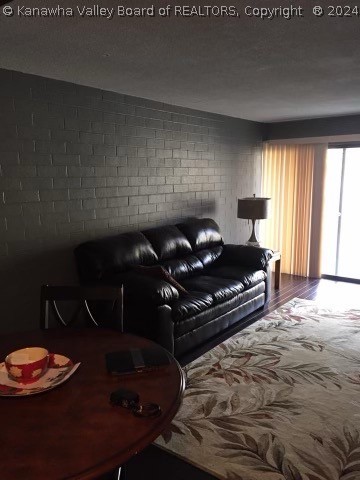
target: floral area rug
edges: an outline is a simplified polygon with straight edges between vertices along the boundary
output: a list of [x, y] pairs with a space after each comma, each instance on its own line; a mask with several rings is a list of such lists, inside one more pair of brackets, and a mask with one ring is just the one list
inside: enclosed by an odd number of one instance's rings
[[239, 333], [193, 362], [186, 367], [187, 383], [183, 404], [168, 430], [156, 440], [157, 445], [221, 479], [234, 480], [360, 480], [360, 310], [339, 310], [323, 307], [307, 300], [295, 299]]

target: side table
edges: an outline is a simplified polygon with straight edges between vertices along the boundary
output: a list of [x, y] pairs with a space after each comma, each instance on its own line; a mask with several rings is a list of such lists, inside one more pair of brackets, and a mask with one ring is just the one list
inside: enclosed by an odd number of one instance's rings
[[279, 251], [274, 251], [274, 254], [271, 260], [269, 261], [274, 262], [275, 262], [275, 280], [274, 287], [276, 290], [280, 289], [281, 266], [281, 252]]

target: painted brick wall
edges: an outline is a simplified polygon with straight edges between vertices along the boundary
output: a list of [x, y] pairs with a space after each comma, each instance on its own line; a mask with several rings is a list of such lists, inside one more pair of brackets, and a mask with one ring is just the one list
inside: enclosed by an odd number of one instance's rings
[[258, 124], [72, 84], [0, 69], [0, 293], [1, 315], [0, 332], [38, 327], [40, 287], [42, 283], [75, 284], [77, 280], [72, 251], [75, 246], [83, 241], [134, 229], [142, 229], [166, 223], [172, 223], [191, 216], [208, 216], [217, 220], [227, 241], [245, 241], [250, 231], [245, 223], [236, 219], [236, 197], [259, 192], [260, 168], [260, 128]]

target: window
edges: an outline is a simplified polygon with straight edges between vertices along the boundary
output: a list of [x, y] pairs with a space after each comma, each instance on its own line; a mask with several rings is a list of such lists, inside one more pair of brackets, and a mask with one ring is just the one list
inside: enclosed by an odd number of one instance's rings
[[357, 247], [360, 231], [359, 213], [360, 183], [360, 147], [355, 147], [329, 148], [326, 163], [326, 171], [323, 224], [322, 267], [322, 274], [353, 279], [360, 279], [360, 256], [357, 252]]

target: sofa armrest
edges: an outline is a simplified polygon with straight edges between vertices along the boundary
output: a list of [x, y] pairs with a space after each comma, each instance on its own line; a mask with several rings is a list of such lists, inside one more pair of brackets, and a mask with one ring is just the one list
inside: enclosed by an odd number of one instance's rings
[[179, 298], [179, 292], [170, 284], [163, 280], [144, 276], [140, 274], [129, 272], [129, 273], [109, 275], [104, 282], [109, 285], [124, 285], [124, 300], [131, 302], [141, 302], [143, 301], [150, 302], [152, 306], [158, 306], [167, 304]]
[[223, 246], [223, 252], [219, 259], [222, 264], [235, 264], [247, 267], [252, 267], [258, 269], [266, 269], [268, 265], [269, 261], [273, 255], [273, 251], [269, 249], [245, 245], [240, 245], [228, 244]]

